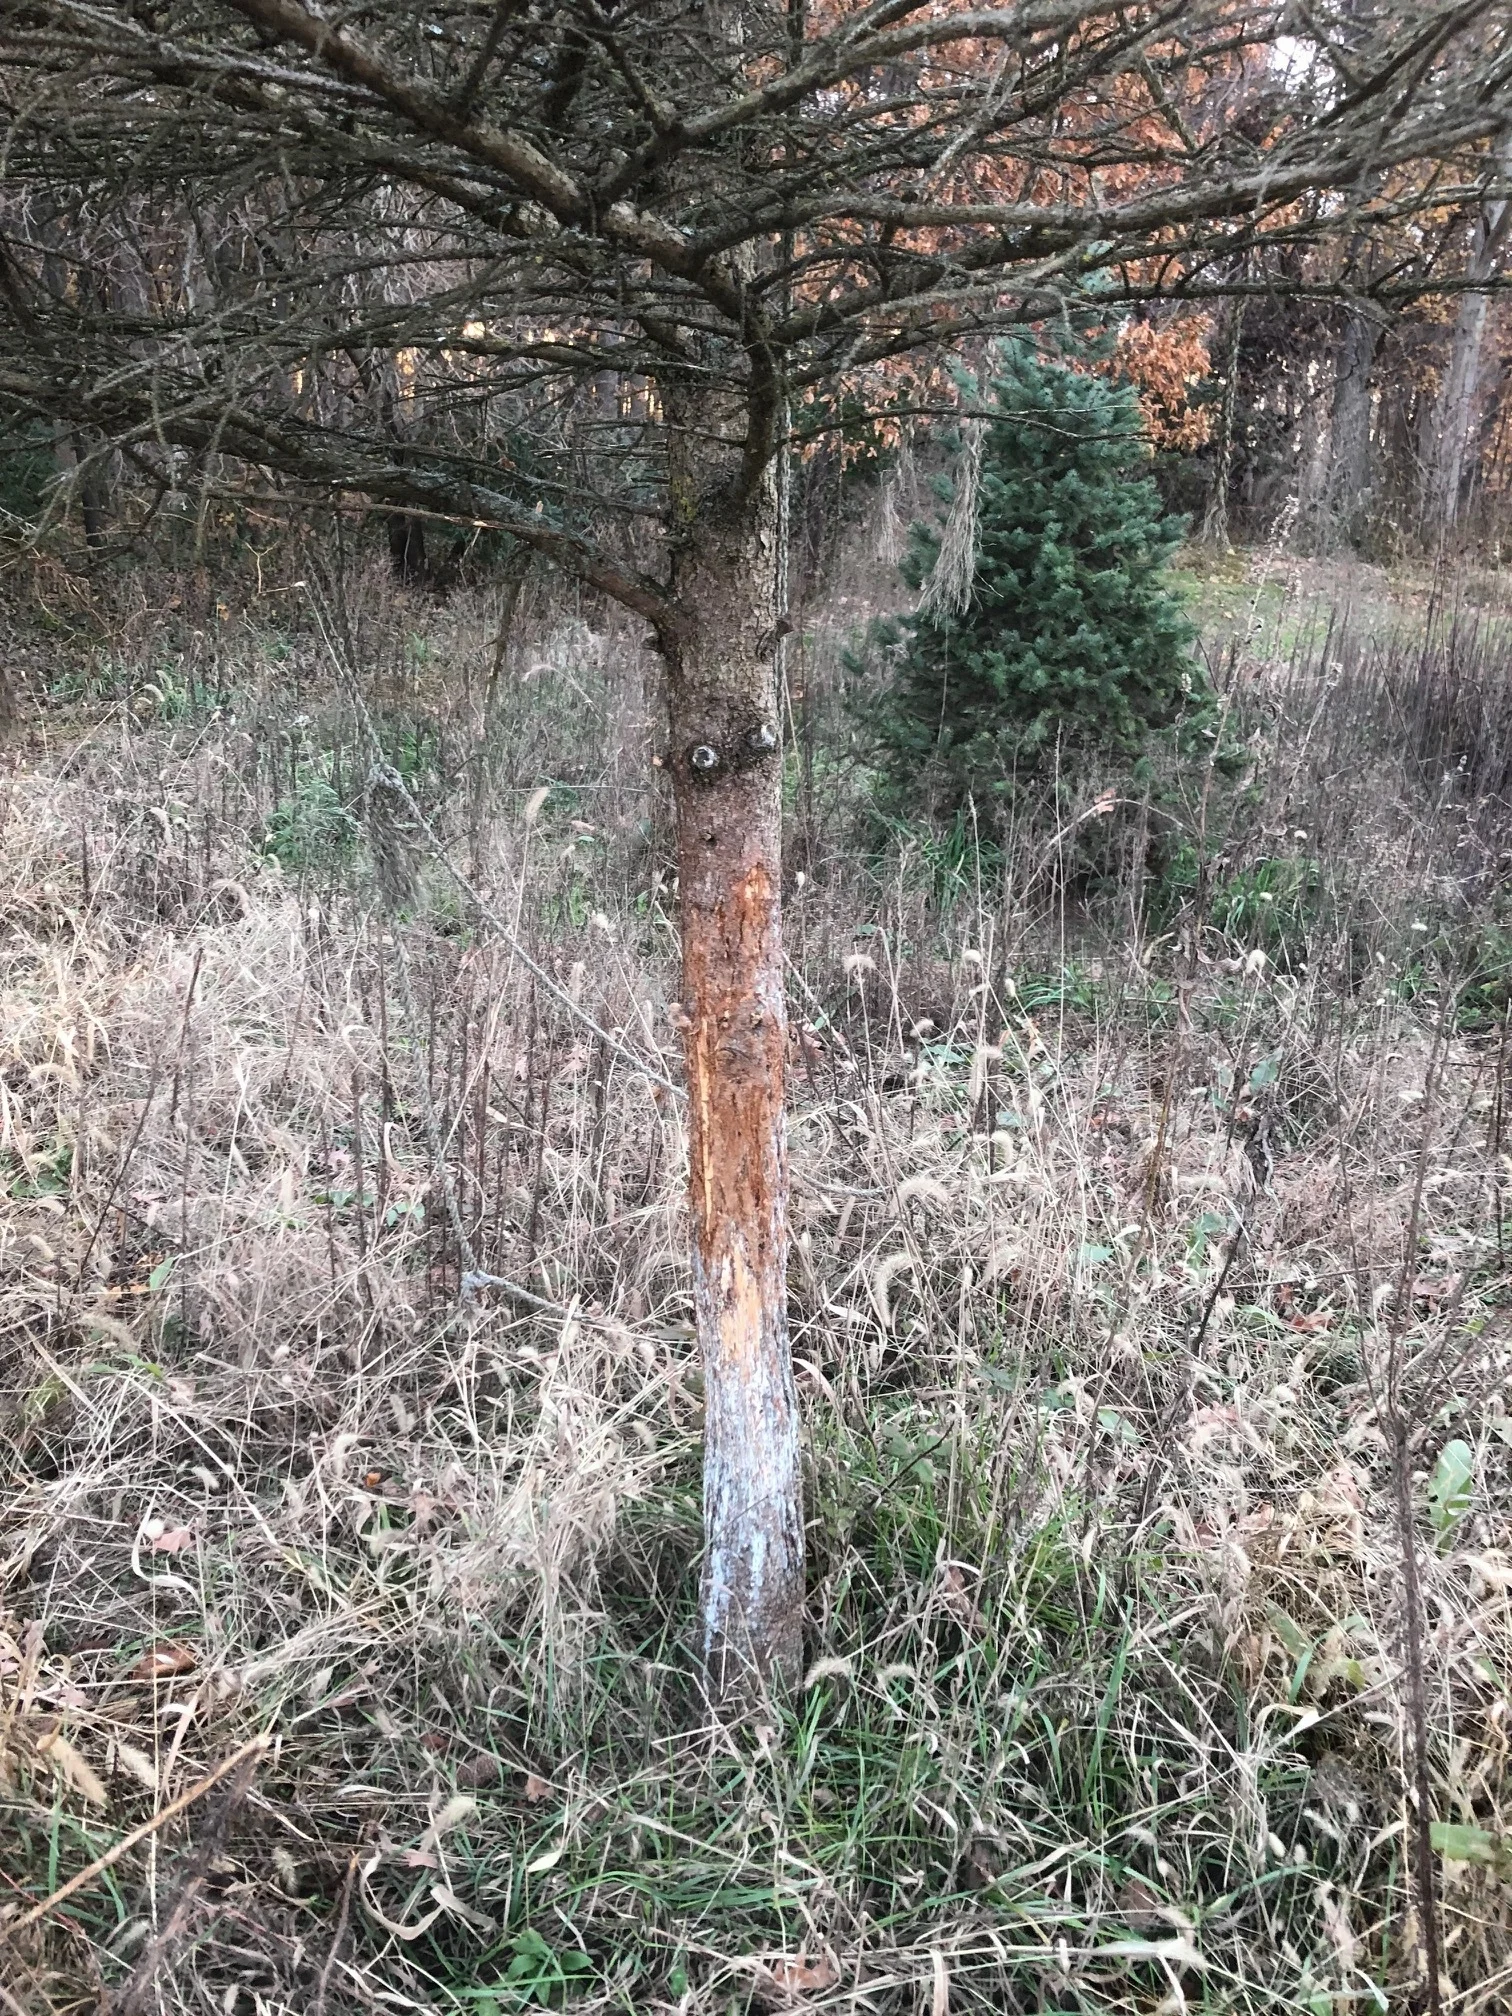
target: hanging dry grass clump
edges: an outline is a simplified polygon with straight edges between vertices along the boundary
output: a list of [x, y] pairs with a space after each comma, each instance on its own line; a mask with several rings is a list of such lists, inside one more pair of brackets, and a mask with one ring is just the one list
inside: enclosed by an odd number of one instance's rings
[[954, 492], [934, 565], [918, 598], [921, 611], [944, 617], [962, 614], [973, 600], [979, 543], [981, 482], [987, 423], [979, 418], [965, 422], [961, 431], [961, 446], [954, 473]]
[[366, 830], [383, 905], [390, 914], [412, 910], [417, 900], [419, 887], [416, 843], [418, 838], [400, 780], [385, 766], [375, 762], [370, 768], [363, 797]]
[[918, 510], [918, 472], [912, 439], [905, 433], [899, 441], [896, 459], [881, 488], [877, 520], [876, 553], [878, 560], [889, 568], [898, 568], [907, 550], [909, 530]]

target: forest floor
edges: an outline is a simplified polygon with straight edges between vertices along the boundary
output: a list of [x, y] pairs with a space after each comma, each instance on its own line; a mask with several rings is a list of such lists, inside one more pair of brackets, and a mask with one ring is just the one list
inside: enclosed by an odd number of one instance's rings
[[[505, 660], [488, 589], [426, 599], [365, 578], [347, 615], [283, 580], [231, 606], [195, 577], [92, 591], [50, 578], [8, 645], [28, 681], [0, 812], [0, 2009], [339, 2016], [339, 2012], [712, 2011], [1496, 2011], [1512, 2001], [1512, 1267], [1505, 1207], [1512, 667], [1502, 608], [1486, 593], [1257, 555], [1191, 576], [1231, 742], [1127, 811], [1091, 773], [1067, 786], [1057, 824], [981, 849], [912, 829], [862, 848], [831, 620], [805, 633], [795, 684], [790, 891], [794, 1346], [806, 1416], [810, 1664], [798, 1696], [746, 1727], [709, 1727], [694, 1679], [701, 1409], [681, 1220], [685, 1162], [665, 806], [650, 784], [652, 675], [636, 641], [596, 615], [532, 604]], [[428, 832], [372, 775], [375, 743], [427, 809]]]

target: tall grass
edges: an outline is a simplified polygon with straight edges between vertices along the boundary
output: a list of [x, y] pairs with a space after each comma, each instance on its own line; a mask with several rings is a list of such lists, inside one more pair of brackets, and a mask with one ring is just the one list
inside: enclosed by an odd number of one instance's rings
[[[1215, 759], [1167, 770], [1140, 793], [1083, 774], [1005, 827], [877, 834], [843, 722], [837, 606], [811, 609], [792, 720], [792, 1324], [807, 1423], [811, 1646], [805, 1685], [764, 1724], [709, 1727], [694, 1682], [700, 1399], [681, 1222], [685, 1140], [676, 1096], [674, 890], [654, 767], [654, 674], [636, 636], [533, 589], [501, 653], [495, 593], [409, 598], [376, 575], [346, 584], [353, 642], [383, 752], [507, 937], [474, 908], [394, 803], [300, 591], [148, 620], [124, 601], [80, 618], [5, 786], [0, 1331], [8, 1464], [0, 1660], [1, 1930], [143, 1823], [161, 1824], [0, 1950], [11, 2006], [230, 2012], [811, 2009], [1353, 2012], [1424, 2000], [1425, 1907], [1437, 1918], [1445, 2008], [1494, 2011], [1512, 1979], [1504, 1835], [1510, 1476], [1503, 1218], [1507, 652], [1500, 622], [1437, 609], [1402, 627], [1306, 609], [1228, 653]], [[1432, 1893], [1414, 1863], [1415, 1695], [1427, 1738]], [[273, 1740], [251, 1776], [174, 1803], [256, 1732]], [[1402, 1481], [1425, 1628], [1408, 1657]]]

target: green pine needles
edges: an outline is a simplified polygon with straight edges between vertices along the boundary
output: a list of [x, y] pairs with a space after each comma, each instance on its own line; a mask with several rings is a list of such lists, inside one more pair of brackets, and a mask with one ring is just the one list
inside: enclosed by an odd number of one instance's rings
[[[1148, 468], [1149, 454], [1135, 390], [1042, 358], [1022, 339], [999, 349], [982, 452], [957, 458], [977, 483], [974, 575], [966, 606], [952, 610], [949, 595], [875, 626], [869, 641], [893, 670], [875, 721], [883, 776], [910, 802], [947, 815], [972, 799], [983, 811], [1079, 753], [1135, 759], [1152, 731], [1172, 724], [1203, 690], [1191, 650], [1195, 632], [1169, 583], [1168, 564], [1183, 535], [1182, 522], [1166, 515]], [[936, 492], [952, 510], [945, 526], [915, 524], [901, 572], [911, 589], [924, 588], [950, 542], [959, 539], [962, 502], [949, 478], [940, 478]]]

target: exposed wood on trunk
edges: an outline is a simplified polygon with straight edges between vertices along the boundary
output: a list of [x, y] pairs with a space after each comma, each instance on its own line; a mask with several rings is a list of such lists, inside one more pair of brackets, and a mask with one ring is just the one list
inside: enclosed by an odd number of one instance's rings
[[669, 648], [670, 764], [676, 791], [690, 1130], [690, 1226], [696, 1317], [705, 1381], [703, 1644], [709, 1697], [726, 1709], [747, 1704], [770, 1684], [795, 1680], [803, 1647], [804, 1562], [799, 1423], [786, 1323], [787, 1175], [783, 1106], [786, 1035], [781, 945], [781, 767], [773, 657], [774, 512], [770, 479], [750, 494], [725, 458], [689, 448], [674, 476], [680, 518], [672, 585], [680, 632]]

